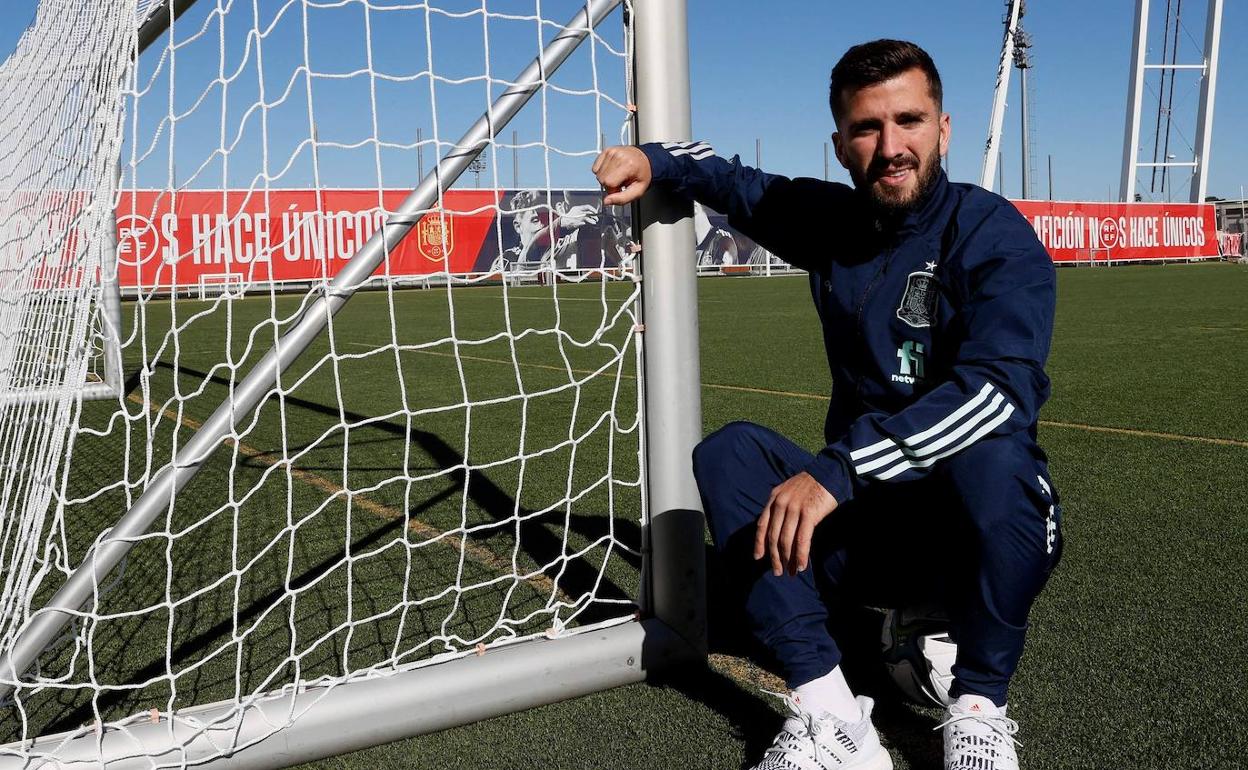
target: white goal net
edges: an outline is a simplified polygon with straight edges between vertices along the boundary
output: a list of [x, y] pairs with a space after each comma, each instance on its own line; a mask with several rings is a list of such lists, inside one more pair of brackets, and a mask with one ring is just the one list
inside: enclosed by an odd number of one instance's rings
[[[298, 721], [310, 703], [338, 687], [455, 659], [486, 659], [520, 642], [576, 635], [634, 621], [638, 607], [643, 525], [639, 284], [629, 212], [603, 209], [588, 167], [604, 142], [629, 141], [631, 45], [625, 3], [566, 0], [198, 0], [174, 21], [168, 4], [149, 0], [42, 0], [36, 20], [0, 70], [0, 455], [5, 468], [0, 539], [0, 689], [7, 693], [0, 761], [97, 761], [107, 750], [145, 766], [183, 766], [234, 753]], [[81, 398], [109, 348], [116, 351], [124, 377], [104, 401]], [[172, 27], [138, 55], [139, 26], [152, 15]], [[153, 757], [139, 729], [162, 731], [167, 750]], [[498, 105], [519, 94], [532, 98], [508, 123]], [[377, 254], [377, 266], [347, 278], [353, 256]], [[465, 145], [460, 137], [485, 114], [485, 141]], [[479, 159], [460, 176], [454, 164], [480, 146]], [[119, 330], [100, 309], [120, 297]], [[407, 197], [423, 178], [427, 202]], [[545, 56], [566, 44], [556, 70]], [[185, 748], [208, 735], [210, 748]]]

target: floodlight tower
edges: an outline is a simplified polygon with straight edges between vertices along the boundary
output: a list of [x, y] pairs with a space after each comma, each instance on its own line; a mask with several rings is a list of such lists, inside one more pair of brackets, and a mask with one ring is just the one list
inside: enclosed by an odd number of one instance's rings
[[999, 65], [990, 123], [990, 127], [980, 179], [980, 186], [992, 191], [1000, 152], [1001, 134], [1016, 36], [1025, 0], [1006, 0], [1006, 13], [1003, 21], [1006, 28]]
[[[1202, 63], [1163, 62], [1152, 64], [1146, 63], [1148, 35], [1149, 0], [1136, 0], [1136, 14], [1128, 94], [1128, 105], [1119, 200], [1128, 202], [1134, 199], [1138, 168], [1154, 168], [1187, 167], [1192, 169], [1189, 201], [1195, 203], [1203, 202], [1207, 192], [1207, 175], [1210, 155], [1223, 0], [1208, 0], [1203, 58]], [[1143, 162], [1139, 161], [1141, 118], [1146, 70], [1199, 70], [1201, 74], [1199, 109], [1194, 157], [1190, 162], [1164, 157], [1159, 161]]]
[[1031, 198], [1030, 176], [1031, 154], [1029, 120], [1029, 99], [1027, 74], [1032, 65], [1029, 52], [1032, 45], [1031, 36], [1021, 28], [1021, 18], [1025, 12], [1025, 5], [1020, 11], [1020, 23], [1015, 33], [1013, 58], [1015, 67], [1020, 71], [1021, 117], [1021, 143], [1020, 147], [1021, 165], [1021, 198], [1026, 199]]

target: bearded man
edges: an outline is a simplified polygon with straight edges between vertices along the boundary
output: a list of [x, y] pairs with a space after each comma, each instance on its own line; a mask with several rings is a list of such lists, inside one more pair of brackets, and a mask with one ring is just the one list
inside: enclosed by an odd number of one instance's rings
[[[720, 157], [704, 142], [608, 148], [593, 165], [609, 204], [627, 204], [657, 183], [727, 214], [731, 224], [785, 260], [808, 271], [833, 381], [823, 447], [813, 454], [769, 429], [748, 423], [731, 423], [705, 439], [693, 453], [694, 470], [716, 548], [744, 599], [744, 617], [753, 633], [774, 655], [793, 693], [785, 698], [793, 712], [758, 769], [885, 768], [893, 766], [870, 719], [872, 701], [853, 694], [840, 668], [841, 652], [826, 627], [830, 609], [846, 599], [883, 607], [936, 599], [949, 611], [957, 655], [943, 732], [945, 765], [949, 770], [1017, 770], [1016, 722], [1006, 716], [1008, 685], [1022, 654], [1029, 610], [1061, 555], [1060, 510], [1044, 453], [1036, 442], [1037, 412], [1050, 391], [1044, 368], [1050, 345], [1055, 301], [1054, 265], [1026, 221], [1009, 202], [974, 185], [949, 183], [939, 164], [951, 137], [939, 73], [928, 54], [912, 42], [879, 40], [850, 48], [832, 71], [830, 97], [837, 159], [850, 173], [854, 186], [772, 175]], [[812, 220], [837, 237], [834, 244], [813, 242], [805, 235]]]

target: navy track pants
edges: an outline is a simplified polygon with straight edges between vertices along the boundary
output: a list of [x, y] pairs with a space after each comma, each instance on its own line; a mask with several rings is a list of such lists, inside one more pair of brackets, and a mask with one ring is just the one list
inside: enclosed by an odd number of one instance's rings
[[941, 601], [951, 614], [951, 636], [959, 644], [952, 695], [977, 694], [1004, 705], [1009, 681], [1022, 654], [1029, 610], [1060, 557], [1061, 548], [1060, 517], [1042, 453], [1023, 435], [985, 439], [942, 462], [920, 481], [874, 485], [838, 509], [816, 527], [809, 568], [795, 576], [773, 576], [767, 556], [757, 562], [751, 557], [757, 520], [773, 488], [802, 470], [814, 456], [774, 431], [746, 422], [733, 422], [709, 436], [693, 451], [694, 470], [712, 535], [732, 586], [743, 595], [753, 635], [775, 655], [791, 689], [826, 674], [840, 662], [840, 652], [827, 627], [829, 606], [844, 600], [879, 607], [899, 607], [927, 601]]

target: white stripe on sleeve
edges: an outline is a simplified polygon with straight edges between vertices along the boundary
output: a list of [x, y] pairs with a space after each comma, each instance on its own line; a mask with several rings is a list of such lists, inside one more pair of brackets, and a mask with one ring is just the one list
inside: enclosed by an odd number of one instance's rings
[[939, 460], [958, 452], [974, 443], [1004, 422], [1014, 413], [1015, 407], [1008, 403], [1002, 413], [984, 425], [961, 443], [943, 452], [919, 461], [906, 459], [889, 469], [877, 475], [879, 480], [887, 480], [909, 469], [929, 467]]
[[912, 448], [928, 438], [941, 432], [983, 403], [995, 389], [991, 383], [985, 383], [981, 390], [965, 404], [956, 410], [941, 421], [929, 428], [904, 439], [890, 437], [864, 448], [852, 451], [850, 457], [855, 461], [867, 458], [892, 447], [908, 446]]
[[[937, 460], [961, 450], [1008, 419], [1016, 408], [990, 383], [986, 383], [976, 395], [936, 424], [907, 438], [890, 437], [864, 448], [851, 452], [851, 461], [863, 460], [854, 465], [856, 475], [869, 475], [884, 481], [911, 468], [929, 467]], [[954, 448], [941, 452], [952, 444]], [[969, 433], [971, 438], [963, 440]]]
[[700, 160], [709, 157], [713, 157], [715, 154], [712, 148], [708, 145], [704, 143], [699, 143], [691, 147], [673, 150], [669, 153], [674, 157], [679, 157], [684, 155], [688, 155], [692, 156], [694, 160]]

